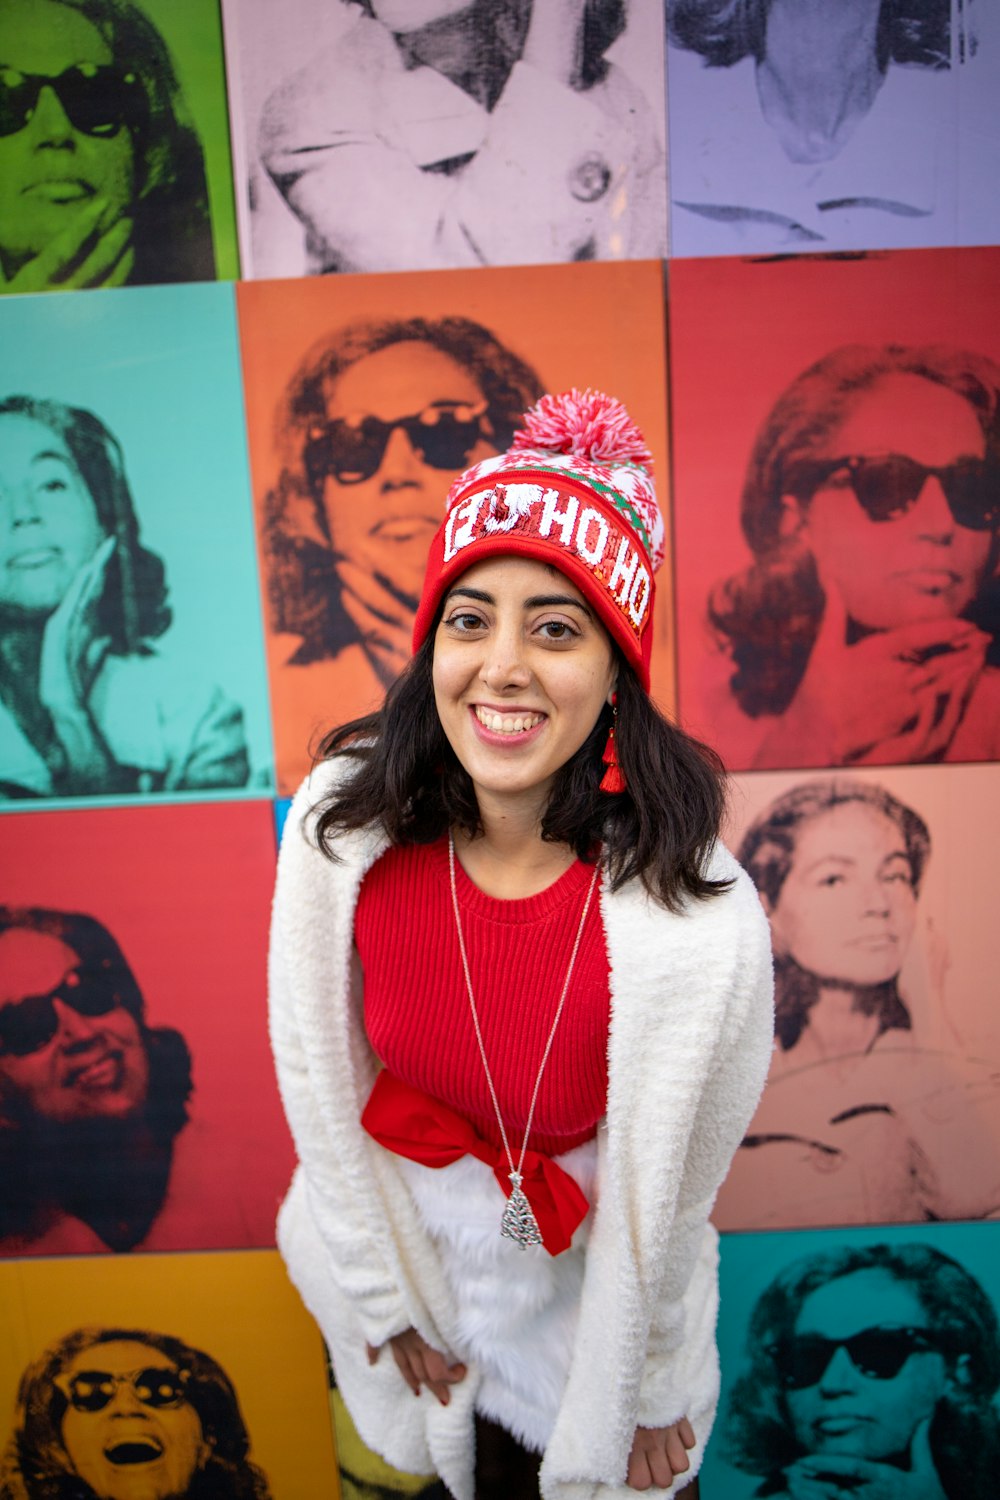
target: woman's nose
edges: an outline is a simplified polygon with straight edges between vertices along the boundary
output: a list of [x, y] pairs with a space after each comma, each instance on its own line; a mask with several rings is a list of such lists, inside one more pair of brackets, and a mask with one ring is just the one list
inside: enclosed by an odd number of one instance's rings
[[40, 509], [32, 487], [28, 484], [13, 484], [9, 488], [3, 487], [0, 491], [0, 498], [11, 528], [34, 524], [40, 521]]
[[827, 1394], [855, 1388], [858, 1376], [858, 1372], [845, 1347], [840, 1346], [835, 1351], [820, 1380], [820, 1391]]
[[378, 478], [384, 483], [395, 485], [419, 482], [423, 475], [424, 466], [406, 431], [398, 426], [390, 434], [378, 473]]
[[494, 630], [488, 639], [480, 672], [481, 681], [494, 691], [500, 692], [507, 688], [525, 686], [530, 679], [530, 670], [525, 660], [520, 629], [501, 629]]
[[44, 85], [41, 89], [29, 122], [28, 127], [35, 144], [62, 145], [72, 141], [75, 133], [72, 125], [55, 90], [50, 85]]
[[928, 475], [911, 512], [910, 521], [921, 537], [939, 540], [950, 539], [957, 527], [940, 480], [935, 474]]
[[62, 1046], [71, 1046], [82, 1041], [89, 1042], [101, 1029], [101, 1017], [92, 1017], [84, 1015], [59, 999], [53, 999], [53, 1004], [58, 1021], [57, 1035]]

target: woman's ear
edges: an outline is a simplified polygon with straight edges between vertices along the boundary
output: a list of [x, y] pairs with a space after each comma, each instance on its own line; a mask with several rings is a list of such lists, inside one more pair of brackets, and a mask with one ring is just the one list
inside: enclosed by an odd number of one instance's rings
[[972, 1381], [971, 1358], [968, 1354], [961, 1354], [955, 1361], [953, 1366], [949, 1372], [949, 1382], [961, 1392], [965, 1393], [970, 1389]]
[[802, 529], [805, 523], [805, 514], [801, 501], [793, 495], [786, 494], [781, 497], [778, 530], [780, 538], [787, 541], [794, 539]]

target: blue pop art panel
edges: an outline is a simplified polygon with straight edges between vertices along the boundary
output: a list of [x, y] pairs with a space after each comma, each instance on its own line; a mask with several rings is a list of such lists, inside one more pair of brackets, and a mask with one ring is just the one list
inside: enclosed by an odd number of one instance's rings
[[14, 804], [260, 795], [272, 787], [272, 758], [233, 293], [226, 285], [191, 285], [15, 298], [0, 303], [0, 502], [3, 506], [0, 633], [0, 799]]
[[1000, 1434], [997, 1388], [1000, 1383], [1000, 1223], [950, 1224], [729, 1235], [722, 1237], [720, 1339], [723, 1393], [702, 1472], [702, 1500], [747, 1500], [762, 1495], [784, 1500], [806, 1493], [834, 1497], [867, 1493], [927, 1500], [960, 1493], [964, 1500], [995, 1500]]

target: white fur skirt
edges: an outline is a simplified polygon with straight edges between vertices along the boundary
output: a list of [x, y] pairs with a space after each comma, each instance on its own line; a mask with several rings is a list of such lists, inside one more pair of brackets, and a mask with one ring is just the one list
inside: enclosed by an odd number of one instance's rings
[[541, 1246], [522, 1248], [499, 1233], [505, 1198], [491, 1168], [469, 1155], [443, 1168], [431, 1168], [397, 1156], [398, 1168], [411, 1193], [424, 1226], [434, 1240], [455, 1299], [459, 1346], [447, 1352], [457, 1359], [474, 1361], [482, 1374], [475, 1405], [481, 1415], [500, 1424], [528, 1449], [543, 1452], [551, 1436], [568, 1376], [582, 1289], [586, 1250], [595, 1202], [597, 1153], [596, 1138], [554, 1159], [579, 1185], [591, 1206], [567, 1250], [554, 1258]]

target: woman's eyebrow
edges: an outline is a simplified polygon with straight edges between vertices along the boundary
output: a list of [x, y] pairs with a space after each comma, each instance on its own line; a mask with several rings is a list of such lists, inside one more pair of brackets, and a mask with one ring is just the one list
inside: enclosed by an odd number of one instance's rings
[[472, 599], [476, 601], [492, 605], [496, 602], [493, 596], [484, 591], [466, 587], [456, 587], [448, 592], [445, 603], [458, 596]]
[[578, 609], [585, 614], [588, 618], [592, 618], [591, 612], [581, 600], [568, 596], [556, 594], [531, 596], [523, 602], [527, 609], [570, 606]]

